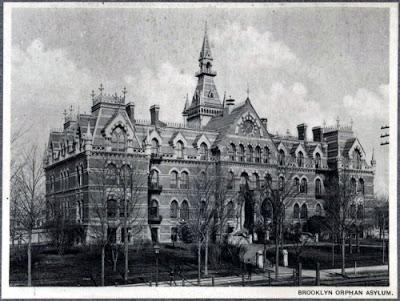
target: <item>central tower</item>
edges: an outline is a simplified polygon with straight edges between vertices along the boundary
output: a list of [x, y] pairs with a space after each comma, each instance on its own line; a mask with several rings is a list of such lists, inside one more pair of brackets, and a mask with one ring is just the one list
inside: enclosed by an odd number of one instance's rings
[[216, 76], [216, 72], [212, 70], [213, 63], [213, 59], [209, 43], [207, 30], [207, 26], [206, 24], [204, 37], [199, 59], [199, 64], [200, 70], [195, 75], [198, 79], [197, 85], [190, 105], [188, 98], [183, 112], [183, 116], [186, 117], [188, 127], [197, 127], [206, 125], [210, 119], [214, 116], [222, 114], [223, 109], [214, 81], [214, 77]]

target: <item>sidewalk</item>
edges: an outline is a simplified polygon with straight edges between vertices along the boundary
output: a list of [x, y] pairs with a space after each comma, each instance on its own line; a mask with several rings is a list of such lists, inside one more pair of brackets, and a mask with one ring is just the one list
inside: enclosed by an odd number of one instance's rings
[[[213, 284], [212, 276], [207, 278], [202, 278], [200, 282], [200, 286], [225, 286], [237, 286], [243, 284], [243, 280], [241, 276], [237, 276], [215, 277]], [[285, 267], [279, 267], [279, 276], [277, 280], [275, 278], [275, 273], [273, 269], [269, 269], [271, 280], [276, 286], [276, 283], [287, 283], [293, 281], [293, 269]], [[251, 286], [261, 282], [267, 285], [268, 281], [268, 272], [253, 274], [251, 280], [247, 279], [247, 274], [244, 276], [244, 286]], [[324, 270], [320, 270], [320, 280], [328, 280], [336, 278], [341, 275], [341, 269], [328, 269]], [[370, 266], [368, 267], [361, 267], [357, 268], [356, 272], [361, 274], [367, 272], [381, 272], [388, 271], [388, 266]], [[198, 286], [197, 278], [192, 279], [178, 280], [171, 284], [174, 286]], [[316, 275], [316, 270], [303, 270], [302, 272], [303, 280], [315, 279]], [[170, 281], [163, 281], [158, 283], [158, 286], [163, 287], [170, 287]], [[354, 268], [347, 268], [346, 271], [348, 275], [354, 275]], [[129, 286], [149, 286], [149, 284], [140, 283], [138, 284], [126, 285]], [[155, 282], [151, 284], [155, 287]]]

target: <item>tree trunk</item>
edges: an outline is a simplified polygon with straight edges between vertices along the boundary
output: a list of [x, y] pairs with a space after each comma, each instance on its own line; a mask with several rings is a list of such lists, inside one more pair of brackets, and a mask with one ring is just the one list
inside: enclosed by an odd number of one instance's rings
[[360, 253], [360, 242], [359, 235], [358, 226], [356, 229], [356, 252], [359, 253]]
[[198, 283], [200, 283], [201, 277], [201, 241], [199, 237], [198, 242], [198, 250], [197, 254], [198, 258]]
[[332, 239], [332, 269], [335, 265], [335, 241], [333, 236]]
[[103, 243], [101, 251], [101, 286], [104, 286], [105, 282], [105, 247]]
[[274, 228], [276, 228], [275, 233], [275, 279], [278, 279], [279, 271], [279, 242], [280, 244], [279, 237], [279, 227], [278, 225]]
[[352, 254], [352, 238], [350, 233], [348, 240], [349, 244], [349, 254]]
[[345, 234], [343, 230], [342, 233], [341, 243], [342, 259], [342, 265], [341, 269], [342, 275], [345, 275]]
[[266, 254], [267, 248], [266, 237], [264, 237], [264, 241], [263, 256], [263, 269], [265, 272], [266, 266]]
[[28, 262], [28, 286], [32, 286], [32, 263], [31, 248], [32, 242], [32, 230], [29, 230], [28, 233], [28, 246], [27, 250]]
[[209, 243], [208, 230], [206, 231], [205, 246], [205, 254], [204, 265], [205, 263], [204, 270], [204, 275], [207, 276], [208, 274], [208, 249]]
[[127, 229], [125, 226], [124, 231], [124, 267], [124, 281], [127, 282], [128, 280], [128, 274], [129, 254]]

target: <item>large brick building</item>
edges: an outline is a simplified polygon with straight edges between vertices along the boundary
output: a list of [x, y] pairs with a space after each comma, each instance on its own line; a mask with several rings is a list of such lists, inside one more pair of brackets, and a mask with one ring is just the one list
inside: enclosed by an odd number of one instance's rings
[[[326, 179], [346, 170], [351, 176], [351, 184], [357, 195], [355, 204], [360, 219], [365, 216], [365, 208], [373, 199], [374, 160], [367, 162], [365, 151], [349, 126], [319, 127], [312, 127], [313, 138], [307, 137], [307, 124], [297, 125], [298, 136], [271, 134], [265, 116], [259, 116], [253, 107], [249, 98], [239, 104], [230, 98], [220, 98], [214, 80], [213, 59], [206, 31], [199, 58], [200, 69], [196, 74], [198, 82], [191, 101], [187, 99], [183, 112], [184, 124], [167, 123], [159, 120], [159, 106], [153, 105], [150, 109], [150, 121], [140, 120], [135, 114], [135, 103], [126, 102], [125, 91], [122, 96], [105, 94], [102, 85], [97, 95], [93, 92], [91, 114], [79, 114], [75, 117], [66, 115], [63, 129], [51, 131], [45, 159], [46, 193], [49, 217], [60, 211], [69, 222], [81, 225], [84, 230], [83, 238], [89, 242], [98, 221], [95, 208], [101, 199], [97, 173], [105, 167], [120, 170], [125, 166], [138, 170], [137, 177], [145, 179], [136, 190], [135, 198], [139, 201], [135, 210], [142, 212], [136, 222], [141, 225], [140, 237], [166, 242], [170, 241], [180, 222], [189, 218], [190, 207], [195, 206], [189, 196], [192, 180], [203, 168], [212, 162], [229, 181], [226, 205], [228, 213], [226, 232], [247, 231], [244, 212], [249, 209], [256, 219], [262, 208], [268, 207], [261, 191], [265, 181], [270, 181], [278, 187], [285, 181], [295, 184], [298, 189], [296, 196], [285, 201], [285, 220], [289, 223], [303, 223], [312, 215], [324, 215], [324, 196]], [[114, 222], [113, 234], [116, 241], [122, 240], [120, 219], [123, 215], [121, 196], [117, 194], [109, 196], [107, 217]], [[241, 197], [240, 190], [246, 182], [253, 196], [254, 206], [246, 206]]]

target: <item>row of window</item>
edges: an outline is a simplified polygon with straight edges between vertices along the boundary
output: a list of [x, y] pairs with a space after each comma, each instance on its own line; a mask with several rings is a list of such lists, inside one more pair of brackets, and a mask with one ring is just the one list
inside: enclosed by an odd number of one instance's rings
[[[184, 157], [184, 144], [180, 139], [176, 144], [174, 149], [176, 158], [181, 159], [185, 158]], [[203, 143], [200, 144], [199, 150], [200, 156], [200, 160], [208, 160], [209, 158], [209, 150], [207, 144], [203, 142]], [[157, 139], [153, 138], [151, 141], [151, 154], [155, 156], [161, 155], [160, 154], [160, 145]]]

